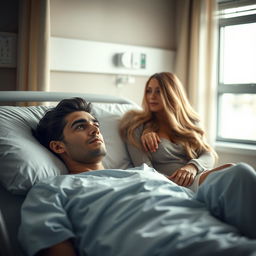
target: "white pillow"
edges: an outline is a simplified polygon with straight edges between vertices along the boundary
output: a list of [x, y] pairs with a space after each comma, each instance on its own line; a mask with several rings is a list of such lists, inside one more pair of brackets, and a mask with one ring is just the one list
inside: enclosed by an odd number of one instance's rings
[[[47, 106], [20, 107], [3, 106], [0, 109], [0, 183], [8, 190], [16, 194], [25, 194], [35, 182], [48, 177], [67, 173], [67, 169], [61, 160], [40, 144], [33, 136], [31, 130], [35, 128], [37, 124], [44, 114], [50, 108]], [[93, 104], [92, 113], [99, 121], [101, 125], [101, 130], [106, 144], [107, 154], [103, 162], [105, 168], [127, 168], [131, 166], [131, 162], [128, 155], [125, 145], [121, 139], [118, 132], [118, 123], [121, 115], [127, 110], [136, 107], [128, 104], [121, 105], [117, 104]]]
[[5, 106], [0, 108], [0, 182], [6, 189], [16, 194], [24, 194], [37, 181], [47, 177], [67, 173], [66, 167], [60, 160], [37, 141], [32, 134], [31, 128], [35, 128], [38, 122], [49, 107], [44, 106], [22, 107], [17, 107]]
[[98, 103], [93, 105], [92, 111], [92, 115], [96, 117], [100, 123], [100, 129], [104, 139], [106, 146], [107, 154], [103, 161], [103, 164], [106, 169], [126, 169], [133, 166], [131, 161], [127, 150], [126, 145], [122, 140], [119, 134], [118, 128], [120, 119], [123, 114], [127, 111], [131, 109], [138, 109], [139, 107], [135, 105], [125, 104], [100, 104]]

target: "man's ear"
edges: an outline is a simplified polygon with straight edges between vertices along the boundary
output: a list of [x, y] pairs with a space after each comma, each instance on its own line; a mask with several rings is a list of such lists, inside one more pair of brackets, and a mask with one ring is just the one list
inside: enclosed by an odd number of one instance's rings
[[65, 152], [65, 147], [63, 142], [61, 141], [51, 141], [49, 144], [50, 149], [57, 154], [61, 154]]

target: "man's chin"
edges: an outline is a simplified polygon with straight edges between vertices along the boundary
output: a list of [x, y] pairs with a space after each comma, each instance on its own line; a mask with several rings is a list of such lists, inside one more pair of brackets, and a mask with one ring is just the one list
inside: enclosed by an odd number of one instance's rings
[[92, 150], [92, 155], [95, 157], [100, 157], [100, 156], [104, 157], [106, 155], [106, 151], [105, 147], [101, 147], [97, 149], [96, 148], [93, 152]]

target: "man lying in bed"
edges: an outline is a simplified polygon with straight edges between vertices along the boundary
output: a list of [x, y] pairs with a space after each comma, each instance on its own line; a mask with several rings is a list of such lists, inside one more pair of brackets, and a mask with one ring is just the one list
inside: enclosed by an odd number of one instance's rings
[[71, 175], [65, 175], [49, 178], [36, 184], [29, 192], [23, 205], [21, 226], [19, 232], [19, 239], [24, 249], [28, 255], [88, 255], [119, 255], [139, 255], [252, 255], [256, 254], [256, 205], [253, 201], [256, 190], [256, 176], [254, 170], [246, 164], [240, 164], [209, 175], [195, 194], [188, 189], [177, 185], [146, 165], [130, 170], [105, 170], [101, 162], [106, 153], [104, 141], [100, 132], [98, 121], [90, 114], [90, 106], [79, 98], [60, 101], [57, 107], [47, 113], [40, 122], [36, 131], [36, 135], [40, 142], [60, 157], [67, 166]]

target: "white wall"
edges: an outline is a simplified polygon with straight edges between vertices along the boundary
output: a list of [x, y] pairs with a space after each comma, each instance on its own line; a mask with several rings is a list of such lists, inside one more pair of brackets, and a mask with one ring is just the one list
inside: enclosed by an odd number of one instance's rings
[[[175, 29], [175, 1], [165, 0], [131, 0], [127, 1], [123, 0], [71, 0], [51, 0], [51, 35], [57, 37], [74, 38], [94, 41], [135, 45], [140, 46], [153, 47], [171, 50], [175, 50], [174, 27]], [[121, 88], [116, 87], [116, 75], [84, 73], [66, 72], [52, 72], [50, 78], [50, 90], [55, 91], [66, 91], [107, 94], [124, 96], [140, 104], [142, 98], [144, 86], [148, 76], [134, 76], [134, 83], [125, 85]]]
[[225, 163], [231, 162], [235, 163], [244, 162], [249, 164], [255, 168], [256, 170], [256, 167], [255, 146], [246, 146], [244, 145], [243, 147], [237, 144], [233, 145], [227, 144], [225, 147], [225, 144], [221, 143], [220, 142], [217, 146], [217, 152], [219, 156], [219, 160], [218, 165], [221, 165]]
[[116, 75], [109, 75], [90, 73], [81, 73], [53, 72], [51, 76], [52, 91], [76, 92], [81, 92], [112, 95], [115, 95], [131, 99], [135, 102], [140, 105], [141, 104], [144, 87], [147, 77], [136, 77], [136, 82], [133, 84], [125, 84], [122, 88], [118, 88], [115, 84]]
[[218, 152], [220, 158], [218, 164], [219, 165], [220, 165], [231, 162], [234, 163], [244, 162], [252, 166], [256, 169], [256, 164], [255, 153], [253, 154], [232, 153], [219, 151]]
[[57, 36], [84, 39], [88, 40], [139, 45], [144, 46], [168, 49], [175, 49], [174, 29], [175, 19], [175, 0], [99, 0], [50, 0], [51, 16], [51, 35]]

